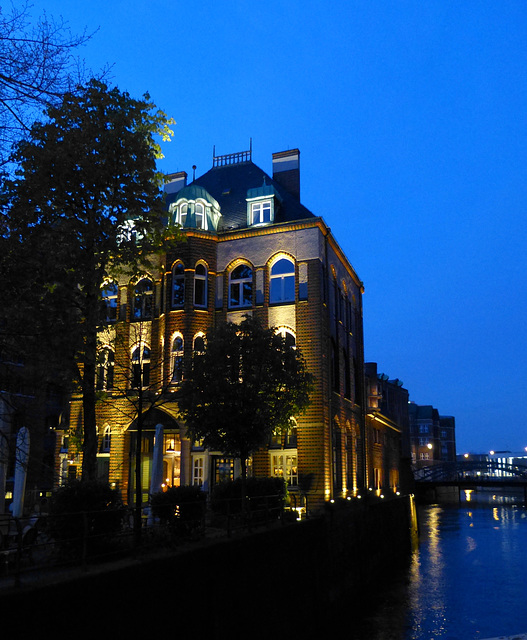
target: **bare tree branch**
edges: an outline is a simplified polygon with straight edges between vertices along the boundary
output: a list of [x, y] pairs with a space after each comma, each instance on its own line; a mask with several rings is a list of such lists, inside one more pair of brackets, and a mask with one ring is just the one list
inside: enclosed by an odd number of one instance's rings
[[[31, 25], [30, 14], [31, 5], [24, 1], [21, 7], [11, 6], [10, 12], [0, 6], [0, 167], [7, 164], [13, 144], [26, 135], [32, 123], [45, 108], [58, 102], [64, 93], [72, 90], [86, 78], [84, 63], [76, 55], [76, 50], [85, 44], [93, 36], [84, 30], [80, 35], [73, 35], [63, 18], [56, 19], [43, 14], [35, 25]], [[106, 75], [106, 70], [99, 75]]]

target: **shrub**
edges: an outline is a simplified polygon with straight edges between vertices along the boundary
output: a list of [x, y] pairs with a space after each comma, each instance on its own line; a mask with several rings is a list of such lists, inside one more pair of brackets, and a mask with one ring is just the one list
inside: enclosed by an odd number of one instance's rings
[[[247, 479], [246, 485], [247, 507], [252, 512], [264, 509], [281, 509], [285, 500], [286, 488], [283, 478], [273, 477], [252, 477]], [[233, 481], [224, 481], [214, 486], [211, 498], [211, 508], [218, 513], [239, 513], [242, 508], [241, 494], [242, 490], [242, 480], [239, 478]]]
[[167, 491], [153, 494], [150, 501], [153, 515], [161, 520], [161, 522], [174, 526], [184, 523], [191, 526], [199, 524], [203, 517], [206, 498], [206, 494], [197, 486], [186, 486], [174, 487], [168, 488]]
[[59, 488], [53, 493], [50, 503], [49, 534], [60, 543], [62, 549], [78, 552], [82, 547], [85, 535], [87, 535], [88, 553], [100, 552], [111, 538], [121, 530], [123, 510], [120, 493], [105, 483], [98, 481], [90, 481], [74, 480]]

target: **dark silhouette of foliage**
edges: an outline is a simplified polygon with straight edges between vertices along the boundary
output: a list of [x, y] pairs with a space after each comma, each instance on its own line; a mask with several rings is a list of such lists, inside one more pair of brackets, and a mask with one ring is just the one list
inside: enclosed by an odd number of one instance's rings
[[107, 483], [96, 481], [88, 481], [74, 480], [59, 488], [54, 492], [51, 499], [48, 523], [48, 534], [58, 542], [63, 550], [79, 554], [85, 542], [88, 546], [88, 551], [94, 553], [104, 548], [116, 533], [120, 532], [122, 526], [123, 508], [121, 497], [119, 491], [111, 488]]
[[188, 527], [193, 528], [201, 524], [204, 514], [206, 499], [206, 495], [199, 487], [186, 485], [178, 487], [170, 487], [164, 492], [159, 492], [152, 495], [150, 503], [152, 509], [153, 515], [161, 520], [162, 522], [179, 529], [178, 525], [185, 525], [185, 531]]
[[191, 374], [183, 381], [178, 402], [180, 411], [187, 424], [189, 436], [211, 450], [217, 450], [240, 459], [242, 463], [242, 483], [246, 477], [246, 461], [251, 453], [267, 445], [272, 434], [289, 429], [293, 417], [303, 412], [307, 408], [314, 378], [307, 370], [305, 362], [300, 350], [287, 344], [285, 339], [272, 328], [265, 328], [254, 318], [247, 316], [240, 324], [227, 323], [221, 324], [208, 336], [205, 354], [195, 356]]
[[[152, 103], [148, 95], [138, 100], [97, 80], [92, 81], [74, 93], [66, 93], [59, 106], [48, 108], [46, 122], [33, 124], [28, 140], [19, 143], [13, 158], [19, 166], [15, 179], [5, 185], [0, 260], [10, 298], [2, 312], [5, 322], [5, 341], [14, 340], [19, 346], [28, 345], [31, 357], [45, 349], [51, 363], [70, 380], [74, 372], [83, 396], [83, 479], [94, 479], [96, 474], [97, 435], [95, 418], [97, 351], [97, 332], [105, 322], [101, 292], [106, 281], [123, 269], [135, 274], [149, 267], [149, 257], [167, 241], [169, 234], [165, 226], [162, 192], [162, 178], [156, 169], [156, 157], [160, 156], [159, 137], [169, 138], [171, 120]], [[32, 336], [19, 336], [28, 317], [32, 318]]]
[[[286, 493], [286, 487], [283, 478], [275, 477], [249, 477], [246, 482], [245, 488], [248, 511], [270, 510], [278, 515], [284, 504]], [[231, 481], [226, 481], [216, 484], [213, 489], [211, 497], [211, 507], [214, 512], [222, 514], [236, 514], [242, 512], [242, 501], [241, 497], [242, 487], [242, 478]]]

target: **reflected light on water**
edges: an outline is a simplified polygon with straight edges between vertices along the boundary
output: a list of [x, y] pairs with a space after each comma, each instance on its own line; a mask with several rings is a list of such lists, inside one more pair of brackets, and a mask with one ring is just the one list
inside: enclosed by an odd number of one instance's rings
[[[413, 614], [412, 629], [412, 638], [421, 638], [424, 629], [434, 637], [440, 637], [445, 627], [445, 592], [444, 559], [442, 549], [440, 530], [440, 516], [443, 510], [439, 507], [433, 507], [428, 511], [425, 526], [427, 533], [427, 544], [422, 550], [414, 555], [410, 571], [411, 579], [411, 585], [409, 591], [409, 602]], [[426, 589], [422, 588], [426, 581]]]

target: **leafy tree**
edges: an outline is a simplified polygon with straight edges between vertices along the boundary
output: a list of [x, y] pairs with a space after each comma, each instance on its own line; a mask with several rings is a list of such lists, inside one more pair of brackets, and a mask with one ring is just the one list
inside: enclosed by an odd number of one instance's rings
[[91, 37], [85, 32], [77, 36], [72, 35], [65, 22], [61, 19], [56, 20], [43, 14], [33, 26], [30, 17], [30, 5], [25, 1], [18, 8], [13, 5], [10, 12], [0, 7], [0, 165], [6, 163], [11, 146], [28, 132], [37, 112], [52, 104], [57, 104], [64, 93], [74, 88], [83, 72], [82, 65], [74, 53]]
[[160, 156], [159, 138], [170, 139], [172, 120], [156, 108], [147, 94], [138, 100], [97, 80], [92, 80], [88, 85], [65, 95], [60, 106], [48, 108], [46, 122], [33, 124], [28, 140], [19, 143], [13, 156], [19, 167], [15, 179], [6, 186], [0, 257], [11, 294], [5, 321], [12, 324], [18, 317], [35, 323], [34, 340], [39, 339], [51, 361], [68, 376], [73, 367], [83, 396], [84, 435], [82, 477], [88, 480], [96, 477], [97, 436], [95, 419], [97, 350], [97, 335], [104, 318], [101, 290], [108, 278], [122, 270], [138, 272], [148, 267], [149, 260], [168, 238], [163, 218], [162, 177], [156, 170], [156, 158]]
[[246, 487], [247, 459], [251, 453], [267, 445], [272, 434], [289, 428], [292, 417], [301, 413], [307, 408], [314, 378], [307, 370], [305, 361], [299, 349], [291, 345], [273, 328], [265, 328], [255, 319], [247, 315], [240, 325], [225, 323], [218, 326], [207, 338], [207, 348], [203, 355], [195, 356], [191, 374], [183, 381], [178, 402], [180, 411], [187, 424], [190, 437], [196, 441], [201, 441], [206, 448], [217, 450], [242, 460], [242, 486]]

